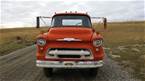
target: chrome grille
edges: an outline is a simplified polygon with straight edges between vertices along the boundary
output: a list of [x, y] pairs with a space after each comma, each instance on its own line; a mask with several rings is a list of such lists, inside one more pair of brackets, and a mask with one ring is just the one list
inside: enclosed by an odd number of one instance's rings
[[92, 58], [92, 54], [91, 54], [90, 50], [86, 49], [74, 48], [52, 48], [48, 49], [46, 56], [48, 58], [82, 58], [83, 55], [83, 58]]
[[80, 58], [82, 56], [80, 55], [58, 55], [59, 58]]

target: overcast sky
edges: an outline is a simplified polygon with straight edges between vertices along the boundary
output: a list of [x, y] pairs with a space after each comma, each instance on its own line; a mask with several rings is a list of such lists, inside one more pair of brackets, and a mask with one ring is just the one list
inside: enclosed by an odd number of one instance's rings
[[108, 19], [108, 21], [126, 21], [141, 20], [145, 20], [145, 15], [144, 10], [145, 12], [144, 4], [145, 6], [145, 0], [83, 0], [85, 1], [79, 0], [48, 0], [20, 0], [0, 0], [0, 14], [0, 28], [9, 27], [18, 27], [31, 26], [35, 26], [35, 17], [38, 16], [42, 15], [45, 16], [52, 16], [54, 13], [55, 12], [76, 11], [81, 12], [89, 12], [87, 13], [91, 16], [100, 16], [107, 17]]

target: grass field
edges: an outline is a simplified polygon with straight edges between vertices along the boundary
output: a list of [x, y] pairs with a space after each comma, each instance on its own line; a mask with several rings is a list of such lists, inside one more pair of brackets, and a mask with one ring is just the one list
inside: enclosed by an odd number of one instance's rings
[[103, 33], [102, 31], [102, 33], [104, 36], [105, 43], [105, 47], [109, 48], [110, 53], [109, 54], [113, 60], [117, 61], [118, 63], [119, 64], [128, 71], [134, 76], [143, 80], [144, 81], [145, 81], [145, 22], [128, 22], [130, 23], [124, 22], [126, 23], [110, 23], [108, 26], [108, 31]]
[[[107, 31], [101, 33], [104, 37], [104, 45], [107, 49], [108, 47], [109, 55], [113, 60], [114, 60], [118, 62], [118, 64], [122, 65], [122, 66], [136, 77], [141, 79], [145, 81], [145, 49], [144, 51], [145, 45], [145, 21], [140, 21], [142, 22], [128, 22], [114, 23], [110, 23], [109, 22]], [[15, 28], [13, 29], [1, 29], [0, 32], [0, 56], [7, 54], [13, 51], [30, 45], [34, 44], [36, 37], [40, 32], [41, 30], [46, 31], [47, 31], [47, 28], [42, 28], [38, 29], [34, 28]], [[95, 27], [97, 30], [97, 25]]]
[[24, 47], [29, 46], [33, 44], [34, 44], [36, 37], [41, 31], [47, 31], [47, 28], [42, 28], [38, 29], [34, 28], [14, 28], [12, 29], [0, 29], [0, 56], [3, 55], [7, 54], [13, 51]]

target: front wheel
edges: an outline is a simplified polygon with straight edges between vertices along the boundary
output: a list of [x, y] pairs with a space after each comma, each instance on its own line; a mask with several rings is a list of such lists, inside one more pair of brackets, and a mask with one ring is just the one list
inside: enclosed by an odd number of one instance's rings
[[48, 77], [52, 76], [53, 72], [53, 68], [43, 68], [44, 74]]
[[89, 69], [89, 74], [92, 76], [96, 76], [98, 72], [98, 69], [100, 68], [93, 68]]

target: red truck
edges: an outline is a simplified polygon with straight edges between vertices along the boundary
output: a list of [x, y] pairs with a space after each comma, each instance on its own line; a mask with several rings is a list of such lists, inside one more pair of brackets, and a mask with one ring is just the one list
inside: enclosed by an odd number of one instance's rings
[[[41, 67], [42, 67], [46, 76], [51, 76], [54, 68], [80, 68], [78, 69], [84, 68], [89, 69], [89, 73], [96, 76], [98, 68], [103, 66], [103, 62], [104, 52], [102, 44], [103, 44], [103, 39], [102, 35], [98, 32], [97, 33], [93, 27], [92, 28], [91, 18], [102, 18], [104, 22], [104, 28], [106, 28], [106, 18], [102, 17], [90, 17], [87, 13], [83, 13], [71, 12], [69, 13], [55, 13], [52, 18], [51, 22], [51, 26], [46, 33], [42, 33], [37, 37], [36, 44], [37, 48], [36, 61], [36, 66]], [[37, 19], [42, 17], [43, 16], [38, 16]], [[39, 22], [36, 23], [39, 25]], [[43, 17], [46, 18], [48, 17]]]

